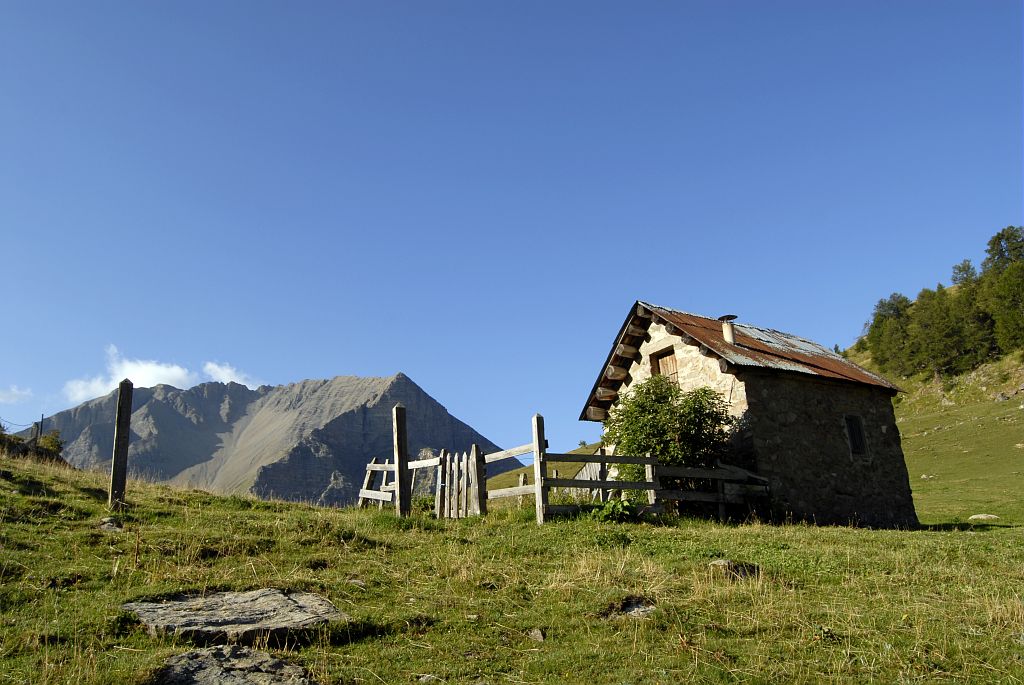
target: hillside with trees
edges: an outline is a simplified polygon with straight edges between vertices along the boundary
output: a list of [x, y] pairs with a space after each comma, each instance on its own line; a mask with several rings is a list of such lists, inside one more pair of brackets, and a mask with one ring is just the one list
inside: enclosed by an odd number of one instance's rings
[[913, 301], [904, 294], [894, 293], [878, 302], [864, 335], [853, 348], [857, 353], [869, 352], [874, 363], [886, 374], [902, 377], [925, 373], [937, 378], [946, 378], [962, 374], [1014, 351], [1024, 349], [1024, 227], [1007, 226], [989, 240], [980, 273], [967, 258], [953, 267], [950, 287], [937, 284], [935, 289], [924, 288]]

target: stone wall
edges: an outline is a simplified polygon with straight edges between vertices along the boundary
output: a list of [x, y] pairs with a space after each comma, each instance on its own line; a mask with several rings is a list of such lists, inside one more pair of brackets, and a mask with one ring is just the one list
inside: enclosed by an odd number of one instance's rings
[[[745, 420], [756, 453], [757, 471], [769, 479], [773, 513], [823, 524], [850, 524], [880, 527], [909, 527], [917, 524], [908, 475], [890, 396], [884, 390], [863, 385], [824, 381], [787, 374], [746, 372], [742, 376], [749, 406]], [[860, 416], [868, 449], [864, 456], [852, 456], [846, 430], [845, 415]]]

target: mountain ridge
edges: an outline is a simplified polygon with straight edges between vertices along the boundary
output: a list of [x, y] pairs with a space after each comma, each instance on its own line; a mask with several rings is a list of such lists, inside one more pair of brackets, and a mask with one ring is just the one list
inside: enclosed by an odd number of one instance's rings
[[[337, 376], [329, 379], [308, 379], [289, 384], [251, 389], [236, 383], [208, 382], [183, 390], [166, 385], [135, 389], [133, 394], [132, 433], [129, 449], [129, 470], [133, 476], [226, 494], [248, 492], [260, 496], [302, 501], [322, 501], [328, 488], [332, 504], [348, 504], [355, 500], [366, 463], [371, 457], [390, 458], [392, 447], [391, 409], [398, 402], [406, 406], [410, 453], [414, 456], [423, 448], [464, 451], [474, 442], [487, 452], [499, 447], [450, 413], [404, 373], [384, 377]], [[64, 458], [80, 468], [101, 468], [110, 464], [117, 390], [47, 418], [47, 427], [59, 430], [65, 441]]]

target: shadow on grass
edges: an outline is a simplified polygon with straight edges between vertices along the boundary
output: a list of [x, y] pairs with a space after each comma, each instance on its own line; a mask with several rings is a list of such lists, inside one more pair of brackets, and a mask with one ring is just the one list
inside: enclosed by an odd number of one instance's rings
[[[208, 633], [197, 630], [189, 630], [172, 634], [166, 633], [159, 635], [176, 643], [183, 643], [201, 647], [228, 644], [236, 644], [263, 649], [289, 650], [300, 649], [314, 645], [340, 647], [372, 639], [377, 639], [402, 634], [421, 635], [437, 622], [435, 618], [418, 615], [407, 619], [383, 622], [365, 618], [336, 622], [321, 626], [305, 628], [286, 628], [266, 630], [247, 630], [229, 637], [222, 633]], [[134, 615], [123, 612], [112, 624], [110, 633], [123, 638], [132, 632], [148, 630]]]
[[1013, 524], [985, 523], [951, 522], [950, 523], [924, 524], [915, 529], [916, 531], [937, 532], [966, 531], [967, 532], [984, 532], [995, 529], [1013, 529], [1021, 526]]
[[100, 488], [84, 486], [75, 486], [76, 490], [82, 494], [90, 498], [100, 502], [105, 503], [108, 501], [108, 492]]
[[14, 474], [9, 471], [4, 471], [0, 476], [17, 486], [21, 495], [51, 497], [58, 497], [61, 493], [42, 481], [31, 476], [20, 474]]

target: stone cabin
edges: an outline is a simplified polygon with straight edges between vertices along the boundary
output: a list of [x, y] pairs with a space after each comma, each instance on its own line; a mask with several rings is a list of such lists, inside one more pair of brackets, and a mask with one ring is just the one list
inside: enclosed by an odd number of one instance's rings
[[911, 527], [918, 524], [891, 398], [899, 391], [893, 384], [815, 343], [786, 333], [732, 322], [730, 316], [717, 320], [637, 301], [626, 317], [584, 408], [580, 420], [603, 421], [611, 405], [634, 384], [657, 374], [673, 377], [684, 391], [707, 385], [721, 393], [738, 421], [733, 437], [736, 461], [769, 480], [769, 508], [773, 518], [795, 518], [823, 524], [850, 524], [877, 527]]

